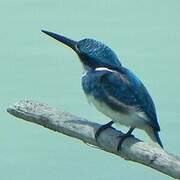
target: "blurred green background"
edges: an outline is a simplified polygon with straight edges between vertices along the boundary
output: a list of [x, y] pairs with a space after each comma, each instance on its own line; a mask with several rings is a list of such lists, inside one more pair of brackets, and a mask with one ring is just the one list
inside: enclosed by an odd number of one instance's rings
[[[0, 36], [0, 99], [1, 103], [0, 120], [0, 180], [25, 180], [39, 179], [46, 180], [50, 179], [57, 180], [63, 179], [94, 180], [129, 179], [134, 177], [139, 180], [148, 180], [152, 179], [165, 180], [170, 178], [142, 165], [126, 161], [116, 156], [87, 146], [79, 141], [30, 123], [25, 122], [10, 115], [5, 110], [11, 104], [22, 99], [31, 99], [47, 103], [58, 108], [103, 124], [109, 120], [87, 103], [81, 88], [81, 80], [82, 68], [78, 59], [74, 52], [40, 32], [41, 29], [53, 31], [77, 40], [87, 37], [92, 37], [105, 43], [114, 49], [121, 59], [123, 64], [132, 70], [144, 82], [155, 101], [161, 127], [161, 136], [165, 149], [176, 155], [180, 155], [180, 109], [180, 74], [179, 70], [180, 64], [180, 0], [143, 1], [101, 0], [93, 0], [89, 1], [81, 0], [74, 1], [66, 0], [30, 0], [9, 0], [0, 2], [1, 31]], [[149, 141], [144, 133], [136, 131], [136, 135], [140, 138]]]

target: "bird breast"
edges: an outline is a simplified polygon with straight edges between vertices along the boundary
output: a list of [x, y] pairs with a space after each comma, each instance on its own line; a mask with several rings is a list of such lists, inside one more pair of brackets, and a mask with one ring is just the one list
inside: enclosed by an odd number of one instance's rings
[[135, 110], [135, 108], [128, 113], [123, 113], [119, 111], [117, 111], [108, 106], [107, 104], [102, 101], [100, 101], [96, 99], [91, 95], [87, 95], [88, 102], [92, 103], [97, 109], [105, 115], [112, 119], [116, 124], [120, 124], [129, 127], [134, 127], [142, 129], [145, 129], [148, 123], [148, 120], [145, 114], [145, 113]]
[[[127, 106], [127, 111], [120, 111], [121, 107], [119, 109], [114, 109], [111, 105], [106, 102], [106, 98], [105, 97], [107, 96], [102, 89], [100, 81], [101, 77], [102, 74], [103, 76], [103, 71], [99, 70], [98, 73], [93, 73], [87, 72], [83, 75], [82, 79], [82, 83], [83, 89], [87, 97], [89, 103], [91, 103], [101, 112], [110, 118], [116, 123], [124, 125], [128, 127], [136, 127], [142, 129], [147, 125], [149, 120], [144, 112], [142, 112], [135, 107], [131, 106]], [[119, 106], [121, 106], [121, 102], [119, 102]]]

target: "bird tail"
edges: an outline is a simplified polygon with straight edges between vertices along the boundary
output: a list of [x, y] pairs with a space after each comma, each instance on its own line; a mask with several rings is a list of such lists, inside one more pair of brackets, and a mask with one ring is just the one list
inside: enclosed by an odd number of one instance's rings
[[159, 131], [158, 131], [154, 129], [150, 128], [146, 130], [147, 133], [153, 142], [158, 143], [161, 147], [162, 149], [163, 147], [161, 140], [159, 136]]

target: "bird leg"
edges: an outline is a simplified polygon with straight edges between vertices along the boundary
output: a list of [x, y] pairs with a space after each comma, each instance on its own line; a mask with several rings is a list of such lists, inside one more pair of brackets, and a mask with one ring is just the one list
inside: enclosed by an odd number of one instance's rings
[[115, 122], [112, 121], [108, 122], [108, 123], [101, 126], [100, 125], [100, 129], [99, 127], [95, 133], [95, 136], [96, 142], [98, 137], [101, 133], [101, 132], [111, 127], [111, 125]]
[[130, 137], [134, 137], [135, 136], [131, 134], [135, 128], [133, 128], [131, 127], [126, 134], [125, 134], [118, 136], [122, 138], [120, 140], [117, 147], [117, 151], [121, 150], [121, 146], [125, 139]]

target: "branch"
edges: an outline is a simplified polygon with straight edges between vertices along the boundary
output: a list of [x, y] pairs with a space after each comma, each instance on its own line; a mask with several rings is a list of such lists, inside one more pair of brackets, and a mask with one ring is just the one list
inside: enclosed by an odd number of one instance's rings
[[35, 123], [50, 129], [67, 135], [81, 140], [86, 143], [96, 146], [101, 149], [108, 152], [115, 154], [127, 160], [137, 162], [150, 167], [170, 176], [175, 178], [180, 179], [180, 158], [174, 156], [155, 146], [146, 144], [138, 139], [133, 137], [129, 138], [123, 142], [122, 146], [121, 151], [117, 152], [117, 147], [120, 137], [118, 136], [123, 134], [122, 133], [112, 128], [110, 128], [102, 132], [98, 138], [98, 143], [96, 142], [95, 137], [95, 131], [102, 125], [92, 122], [88, 121], [85, 119], [77, 117], [69, 113], [65, 113], [47, 105], [37, 102], [31, 101], [27, 101], [23, 100], [18, 102], [7, 109], [9, 113], [19, 118], [21, 118], [27, 121]]

